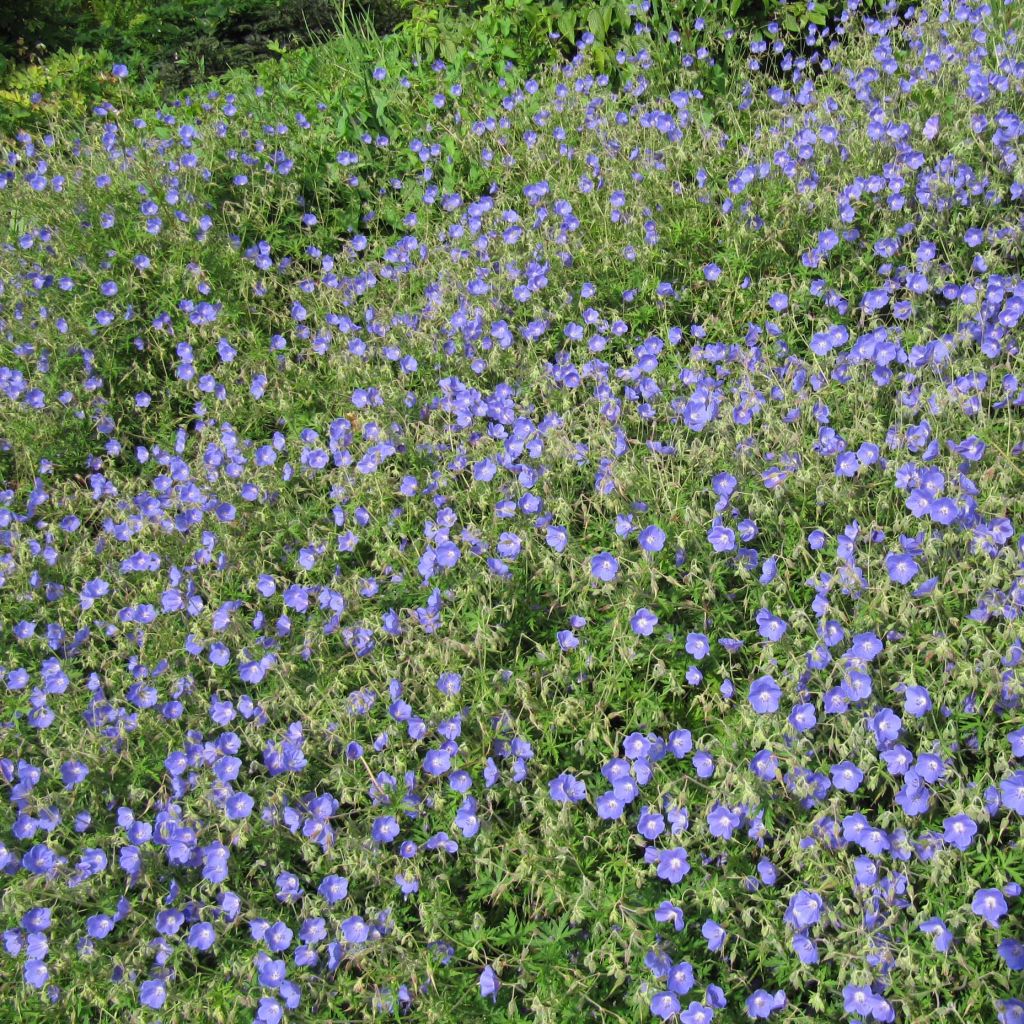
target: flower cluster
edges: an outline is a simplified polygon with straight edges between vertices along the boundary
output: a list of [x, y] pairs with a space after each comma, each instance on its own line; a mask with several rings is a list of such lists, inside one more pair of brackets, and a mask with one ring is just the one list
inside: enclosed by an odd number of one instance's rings
[[[511, 75], [493, 111], [441, 61], [406, 145], [423, 169], [359, 208], [359, 230], [338, 236], [336, 210], [361, 203], [367, 174], [398, 142], [366, 132], [359, 149], [334, 153], [326, 105], [290, 88], [193, 95], [145, 119], [100, 106], [84, 133], [21, 134], [1, 155], [0, 202], [11, 235], [0, 248], [0, 868], [1, 1003], [192, 1016], [206, 1011], [209, 978], [223, 979], [223, 1017], [269, 1024], [330, 1016], [503, 1019], [513, 1010], [645, 1015], [686, 1024], [728, 1019], [918, 1021], [932, 1018], [1023, 1022], [1020, 834], [1024, 805], [1024, 461], [1020, 156], [1024, 67], [1009, 5], [931, 2], [867, 14], [855, 3], [791, 52], [775, 24], [750, 41], [697, 22], [667, 31], [644, 2], [612, 63], [586, 31], [572, 60], [524, 80]], [[383, 88], [394, 70], [375, 65], [366, 86]]]

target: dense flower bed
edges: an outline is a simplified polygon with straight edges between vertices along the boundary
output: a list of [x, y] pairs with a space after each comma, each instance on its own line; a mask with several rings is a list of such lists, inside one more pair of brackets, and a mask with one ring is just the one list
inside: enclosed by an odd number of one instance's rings
[[[768, 35], [723, 95], [699, 87], [712, 56], [638, 28], [610, 74], [593, 68], [588, 50], [481, 110], [456, 86], [439, 92], [408, 140], [370, 136], [317, 175], [303, 174], [309, 132], [331, 130], [282, 94], [204, 95], [146, 120], [101, 107], [89, 137], [22, 135], [3, 159], [0, 204], [10, 235], [0, 254], [0, 685], [0, 857], [4, 1019], [336, 1020], [407, 1014], [413, 1020], [802, 1021], [1024, 1021], [1022, 633], [1024, 472], [1020, 162], [1024, 57], [1009, 6], [923, 4], [875, 21], [852, 11], [793, 55]], [[363, 233], [338, 239], [322, 226], [371, 162], [398, 144], [420, 155], [424, 172], [379, 196], [406, 231], [389, 236], [367, 210]], [[442, 192], [433, 171], [456, 155], [485, 169], [494, 183], [480, 195]], [[305, 240], [287, 256], [266, 240], [286, 229]]]

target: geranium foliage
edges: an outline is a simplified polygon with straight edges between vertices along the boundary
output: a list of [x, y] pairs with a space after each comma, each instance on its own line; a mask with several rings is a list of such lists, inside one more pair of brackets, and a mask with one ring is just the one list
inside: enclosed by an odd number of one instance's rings
[[[3, 1020], [318, 1021], [846, 1021], [1024, 1021], [1022, 612], [1024, 594], [1024, 367], [1021, 353], [1024, 54], [1011, 5], [926, 2], [870, 17], [850, 6], [832, 26], [784, 43], [774, 25], [723, 71], [698, 19], [681, 31], [652, 31], [642, 9], [610, 69], [600, 70], [586, 34], [573, 61], [538, 72], [495, 102], [436, 63], [437, 87], [402, 138], [370, 134], [322, 159], [334, 131], [320, 105], [281, 88], [202, 93], [144, 118], [101, 104], [85, 132], [23, 133], [0, 153], [0, 899]], [[397, 147], [415, 155], [420, 171], [382, 184], [369, 204], [364, 183]], [[437, 185], [461, 161], [485, 184], [471, 191]], [[358, 211], [359, 232], [336, 231], [338, 209]]]

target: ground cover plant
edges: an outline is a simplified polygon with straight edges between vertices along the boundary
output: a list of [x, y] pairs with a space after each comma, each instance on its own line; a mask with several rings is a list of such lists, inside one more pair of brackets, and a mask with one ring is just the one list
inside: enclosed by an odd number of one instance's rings
[[[334, 83], [254, 77], [247, 92], [209, 88], [149, 116], [102, 104], [84, 132], [62, 123], [10, 143], [0, 173], [0, 727], [0, 1019], [20, 1021], [708, 1021], [1024, 1021], [1022, 660], [1024, 417], [1021, 143], [1024, 59], [1012, 6], [928, 3], [868, 16], [851, 4], [834, 25], [786, 43], [772, 24], [718, 90], [704, 20], [657, 32], [641, 6], [611, 66], [601, 71], [587, 33], [572, 60], [511, 82], [496, 103], [482, 78], [433, 63], [434, 89], [407, 88], [391, 135], [369, 130], [340, 149]], [[380, 64], [364, 84], [384, 89], [404, 72]]]

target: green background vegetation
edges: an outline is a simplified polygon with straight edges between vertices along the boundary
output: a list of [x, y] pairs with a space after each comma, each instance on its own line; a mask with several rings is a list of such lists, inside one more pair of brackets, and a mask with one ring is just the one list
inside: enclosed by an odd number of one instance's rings
[[[146, 106], [169, 100], [180, 89], [314, 43], [338, 46], [388, 36], [390, 53], [412, 53], [429, 62], [438, 57], [457, 65], [471, 57], [499, 72], [509, 60], [526, 73], [557, 57], [569, 57], [581, 32], [592, 31], [607, 63], [630, 25], [629, 0], [351, 0], [57, 0], [43, 5], [34, 0], [10, 0], [0, 6], [0, 135], [46, 123], [53, 115], [82, 115], [103, 99]], [[803, 0], [654, 0], [648, 18], [653, 30], [689, 28], [697, 17], [707, 17], [709, 34], [727, 35], [729, 30], [776, 23], [787, 33], [798, 33], [811, 24], [824, 25], [839, 11], [837, 0], [823, 0], [809, 5]], [[133, 79], [130, 97], [109, 74], [114, 62], [128, 65]]]

